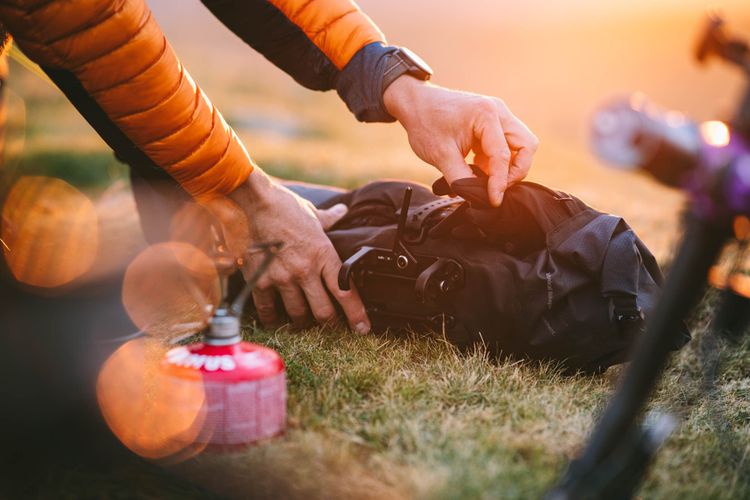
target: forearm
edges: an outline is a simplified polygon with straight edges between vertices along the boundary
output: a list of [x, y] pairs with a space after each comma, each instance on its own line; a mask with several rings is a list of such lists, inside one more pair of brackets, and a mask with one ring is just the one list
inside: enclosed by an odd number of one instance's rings
[[237, 136], [180, 63], [143, 0], [77, 2], [74, 16], [70, 2], [54, 0], [39, 8], [38, 2], [23, 0], [10, 7], [7, 3], [0, 3], [0, 21], [16, 38], [19, 45], [27, 55], [48, 70], [68, 73], [72, 77], [71, 88], [76, 86], [94, 101], [89, 113], [105, 115], [102, 122], [107, 128], [111, 124], [155, 164], [164, 169], [195, 198], [206, 199], [227, 194], [243, 182], [252, 170], [254, 165]]

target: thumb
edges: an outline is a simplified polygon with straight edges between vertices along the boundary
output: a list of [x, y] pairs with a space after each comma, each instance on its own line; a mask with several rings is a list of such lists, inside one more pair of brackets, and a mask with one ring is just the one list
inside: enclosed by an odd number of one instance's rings
[[322, 226], [324, 231], [329, 229], [345, 216], [348, 211], [348, 207], [344, 203], [339, 203], [327, 209], [318, 209], [316, 212], [318, 218]]

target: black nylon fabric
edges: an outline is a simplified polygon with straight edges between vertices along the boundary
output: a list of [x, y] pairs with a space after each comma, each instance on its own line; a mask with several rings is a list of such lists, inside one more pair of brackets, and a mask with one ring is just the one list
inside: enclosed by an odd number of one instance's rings
[[[436, 325], [414, 320], [414, 316], [440, 311], [456, 318], [453, 324], [437, 325], [451, 341], [463, 346], [482, 341], [497, 355], [560, 361], [569, 369], [596, 372], [626, 360], [629, 350], [644, 328], [640, 316], [634, 321], [631, 313], [640, 311], [647, 317], [654, 308], [663, 278], [652, 254], [622, 218], [598, 212], [572, 196], [526, 181], [508, 189], [500, 208], [473, 208], [483, 204], [465, 202], [437, 208], [423, 223], [428, 236], [406, 232], [407, 249], [414, 254], [451, 258], [460, 263], [465, 273], [465, 285], [448, 300], [429, 306], [397, 281], [382, 284], [372, 277], [359, 289], [377, 331], [407, 327], [418, 330], [436, 329]], [[410, 215], [440, 198], [423, 185], [383, 180], [329, 199], [322, 208], [345, 202], [351, 210], [328, 234], [343, 261], [365, 246], [393, 248], [398, 213], [406, 186], [413, 188]], [[674, 348], [683, 345], [691, 337], [684, 327]], [[624, 313], [631, 321], [617, 321]]]

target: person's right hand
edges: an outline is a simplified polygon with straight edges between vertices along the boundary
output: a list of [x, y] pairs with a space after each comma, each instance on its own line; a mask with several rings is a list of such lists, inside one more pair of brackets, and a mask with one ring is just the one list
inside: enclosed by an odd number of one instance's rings
[[488, 196], [492, 206], [499, 206], [508, 187], [524, 179], [528, 173], [539, 142], [536, 136], [509, 109], [502, 100], [492, 97], [479, 95], [438, 87], [405, 74], [393, 81], [383, 94], [384, 103], [388, 112], [400, 122], [407, 133], [410, 145], [419, 158], [436, 167], [450, 184], [459, 179], [475, 176], [465, 159], [472, 150], [475, 154], [473, 162], [488, 176]]
[[370, 323], [363, 304], [356, 290], [342, 291], [338, 286], [338, 274], [341, 262], [333, 246], [324, 232], [347, 213], [346, 205], [337, 205], [327, 210], [317, 210], [313, 205], [272, 180], [257, 167], [245, 183], [223, 200], [212, 203], [211, 210], [221, 220], [227, 244], [235, 255], [242, 256], [244, 262], [243, 271], [247, 279], [262, 261], [262, 253], [252, 252], [251, 247], [255, 243], [281, 241], [284, 245], [253, 290], [253, 299], [261, 322], [268, 327], [279, 324], [282, 317], [276, 306], [277, 293], [281, 297], [286, 312], [296, 326], [308, 325], [312, 316], [317, 322], [328, 322], [336, 317], [335, 299], [341, 307], [352, 329], [363, 334], [370, 330]]

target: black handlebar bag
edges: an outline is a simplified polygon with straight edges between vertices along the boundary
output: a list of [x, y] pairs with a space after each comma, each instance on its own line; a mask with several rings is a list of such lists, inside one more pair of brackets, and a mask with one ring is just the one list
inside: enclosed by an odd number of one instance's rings
[[[481, 341], [496, 355], [558, 361], [572, 371], [597, 372], [627, 360], [629, 350], [642, 331], [645, 319], [655, 307], [663, 276], [652, 254], [622, 218], [598, 212], [573, 196], [527, 181], [510, 187], [500, 208], [490, 207], [486, 193], [486, 178], [470, 178], [448, 185], [442, 178], [433, 185], [433, 190], [418, 184], [394, 181], [376, 181], [354, 191], [329, 196], [317, 205], [323, 209], [342, 202], [349, 206], [349, 213], [327, 233], [344, 262], [338, 281], [343, 289], [354, 283], [362, 296], [376, 331], [395, 330], [436, 331], [462, 347]], [[690, 334], [684, 326], [676, 336], [675, 349], [689, 340]], [[300, 193], [314, 199], [314, 192]]]

